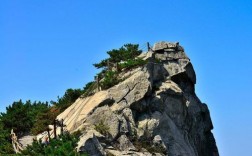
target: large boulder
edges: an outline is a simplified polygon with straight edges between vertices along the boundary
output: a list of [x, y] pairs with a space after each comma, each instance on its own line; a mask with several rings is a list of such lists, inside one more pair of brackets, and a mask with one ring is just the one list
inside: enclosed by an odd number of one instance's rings
[[91, 114], [91, 115], [87, 117], [85, 122], [89, 124], [90, 125], [99, 126], [101, 127], [97, 127], [101, 130], [99, 131], [103, 131], [104, 134], [105, 132], [107, 136], [108, 134], [108, 138], [112, 140], [116, 139], [118, 137], [120, 130], [120, 120], [118, 116], [107, 106], [103, 106], [98, 108]]
[[84, 152], [89, 153], [90, 156], [101, 156], [106, 155], [104, 149], [98, 140], [97, 137], [103, 137], [100, 133], [94, 130], [89, 130], [80, 137], [80, 140], [77, 145], [76, 150], [78, 152]]

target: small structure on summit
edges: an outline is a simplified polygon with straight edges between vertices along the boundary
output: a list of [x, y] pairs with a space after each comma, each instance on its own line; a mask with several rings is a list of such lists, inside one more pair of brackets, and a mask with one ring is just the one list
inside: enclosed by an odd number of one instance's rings
[[174, 42], [176, 43], [162, 41], [161, 42], [155, 43], [153, 47], [153, 51], [156, 52], [158, 52], [169, 51], [167, 52], [172, 51], [170, 52], [175, 51], [184, 51], [183, 47], [179, 45], [179, 42]]
[[146, 57], [152, 56], [149, 58], [152, 58], [154, 60], [164, 61], [173, 60], [185, 59], [190, 60], [187, 56], [185, 52], [183, 47], [179, 45], [179, 42], [168, 42], [162, 41], [154, 44], [153, 48], [148, 48], [149, 50], [146, 55], [148, 56]]

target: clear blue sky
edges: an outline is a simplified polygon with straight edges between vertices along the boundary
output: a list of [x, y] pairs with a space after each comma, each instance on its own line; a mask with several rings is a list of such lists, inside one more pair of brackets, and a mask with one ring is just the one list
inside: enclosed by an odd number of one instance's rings
[[118, 48], [125, 43], [138, 43], [142, 46], [148, 41], [152, 44], [158, 41], [179, 41], [184, 47], [194, 66], [197, 76], [196, 92], [202, 101], [208, 104], [215, 129], [214, 133], [221, 156], [247, 156], [252, 155], [252, 112], [252, 67], [251, 63], [252, 53], [252, 0], [224, 0], [220, 1], [184, 0], [116, 0], [96, 1], [80, 0], [76, 1], [58, 0], [22, 1], [7, 0], [0, 2], [0, 111], [5, 111], [5, 107], [20, 99], [25, 100], [40, 100], [45, 101], [56, 100], [58, 96], [62, 96], [66, 88], [82, 88], [87, 82], [92, 80], [97, 71], [92, 65], [107, 56], [105, 52], [113, 48]]

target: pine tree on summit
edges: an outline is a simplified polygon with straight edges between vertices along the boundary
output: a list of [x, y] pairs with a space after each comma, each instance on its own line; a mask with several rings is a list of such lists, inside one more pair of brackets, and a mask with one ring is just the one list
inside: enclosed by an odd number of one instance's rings
[[139, 45], [137, 44], [125, 44], [125, 45], [118, 49], [113, 49], [107, 52], [107, 53], [109, 56], [109, 58], [105, 59], [98, 63], [94, 64], [94, 65], [97, 69], [102, 68], [108, 68], [108, 60], [111, 63], [118, 63], [122, 61], [127, 61], [133, 59], [142, 53], [142, 50], [139, 50]]

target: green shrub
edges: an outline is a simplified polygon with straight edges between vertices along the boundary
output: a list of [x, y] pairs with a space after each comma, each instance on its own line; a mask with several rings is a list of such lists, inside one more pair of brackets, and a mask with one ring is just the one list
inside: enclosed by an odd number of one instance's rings
[[119, 83], [118, 74], [117, 72], [113, 71], [106, 71], [104, 75], [104, 79], [101, 81], [101, 85], [102, 89], [107, 89]]
[[161, 59], [155, 58], [155, 63], [161, 63], [163, 61]]
[[109, 135], [108, 134], [109, 128], [107, 125], [105, 125], [103, 120], [102, 120], [97, 124], [95, 124], [95, 130], [100, 133], [104, 135], [105, 136]]
[[145, 132], [145, 137], [139, 138], [137, 138], [137, 134], [136, 133], [137, 132], [133, 133], [129, 136], [130, 141], [132, 142], [135, 147], [137, 151], [142, 151], [143, 148], [147, 150], [148, 152], [153, 153], [162, 153], [166, 155], [167, 153], [167, 152], [165, 148], [159, 145], [154, 145], [152, 141], [153, 139], [150, 137], [148, 132]]

